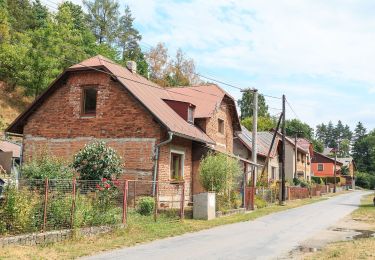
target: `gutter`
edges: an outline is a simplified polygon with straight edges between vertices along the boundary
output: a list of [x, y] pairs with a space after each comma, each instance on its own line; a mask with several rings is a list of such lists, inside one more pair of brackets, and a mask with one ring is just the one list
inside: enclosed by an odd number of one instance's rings
[[160, 143], [155, 146], [155, 159], [154, 166], [153, 179], [153, 183], [152, 187], [153, 191], [152, 193], [155, 198], [156, 192], [156, 182], [158, 171], [159, 153], [160, 147], [165, 145], [171, 142], [173, 138], [174, 133], [170, 131], [168, 132], [169, 136], [168, 139]]

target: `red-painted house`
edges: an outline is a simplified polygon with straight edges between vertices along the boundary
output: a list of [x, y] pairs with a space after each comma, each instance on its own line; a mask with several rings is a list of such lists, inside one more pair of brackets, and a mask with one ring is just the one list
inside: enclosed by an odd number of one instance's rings
[[[317, 152], [314, 152], [314, 157], [312, 158], [312, 162], [311, 166], [312, 176], [319, 177], [334, 177], [335, 160], [329, 157]], [[340, 161], [336, 161], [336, 175], [338, 178], [340, 174], [340, 170], [343, 165]]]

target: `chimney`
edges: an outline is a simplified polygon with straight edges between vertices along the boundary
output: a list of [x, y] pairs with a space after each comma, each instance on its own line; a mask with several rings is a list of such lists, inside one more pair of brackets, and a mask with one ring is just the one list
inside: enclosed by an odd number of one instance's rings
[[135, 61], [127, 61], [127, 65], [126, 65], [128, 70], [133, 73], [135, 74], [137, 71], [137, 65]]

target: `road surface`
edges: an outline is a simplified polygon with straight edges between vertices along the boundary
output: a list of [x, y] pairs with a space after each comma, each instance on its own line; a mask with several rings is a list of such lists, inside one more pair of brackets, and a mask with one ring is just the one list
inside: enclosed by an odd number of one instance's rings
[[251, 221], [221, 226], [207, 230], [191, 233], [176, 237], [164, 239], [145, 244], [107, 252], [85, 258], [90, 260], [99, 259], [124, 259], [128, 260], [135, 259], [202, 259], [206, 260], [213, 259], [274, 259], [284, 255], [295, 248], [302, 242], [320, 231], [326, 229], [357, 208], [360, 202], [361, 197], [365, 192], [358, 191], [334, 197], [327, 200], [280, 212], [268, 215]]

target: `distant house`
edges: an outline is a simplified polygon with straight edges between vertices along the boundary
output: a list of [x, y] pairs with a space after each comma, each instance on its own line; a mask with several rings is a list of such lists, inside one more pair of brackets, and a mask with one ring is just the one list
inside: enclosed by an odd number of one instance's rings
[[[325, 178], [328, 177], [334, 177], [335, 160], [321, 153], [315, 152], [312, 161], [311, 169], [312, 171], [312, 176]], [[336, 163], [336, 176], [340, 178], [340, 170], [343, 165], [343, 163], [337, 160]]]
[[12, 171], [17, 164], [18, 166], [20, 162], [21, 150], [21, 145], [10, 141], [8, 141], [2, 140], [4, 141], [0, 141], [0, 166], [7, 174], [11, 174]]
[[[173, 189], [175, 180], [184, 180], [187, 198], [204, 190], [198, 180], [200, 159], [209, 151], [216, 151], [233, 155], [233, 141], [234, 133], [241, 130], [234, 99], [218, 86], [214, 84], [192, 87], [164, 89], [136, 73], [135, 63], [129, 62], [127, 69], [104, 57], [99, 55], [72, 66], [63, 72], [35, 102], [5, 130], [10, 134], [14, 133], [23, 135], [23, 160], [28, 161], [42, 153], [46, 153], [72, 160], [73, 156], [88, 143], [94, 140], [103, 140], [120, 154], [124, 161], [125, 167], [123, 177], [128, 179], [147, 180], [158, 180], [167, 183], [160, 199], [168, 199], [169, 191]], [[244, 157], [239, 159], [250, 164]]]
[[[345, 158], [337, 158], [337, 161], [341, 162], [343, 164], [340, 172], [342, 177], [346, 179], [346, 184], [352, 186], [350, 187], [355, 187], [355, 173], [357, 170], [355, 162], [353, 158], [351, 157], [347, 157]], [[346, 172], [344, 174], [344, 167]]]
[[[237, 138], [234, 139], [234, 154], [235, 154], [251, 161], [253, 148], [252, 147], [252, 132], [248, 131], [244, 126], [241, 126], [242, 131], [236, 133]], [[268, 180], [280, 180], [280, 162], [279, 160], [281, 155], [280, 142], [279, 137], [276, 137], [275, 142], [271, 150], [269, 162], [265, 170], [265, 174]], [[257, 132], [257, 163], [261, 165], [265, 165], [266, 159], [270, 148], [272, 143], [273, 133], [267, 132]], [[258, 167], [258, 175], [261, 174], [263, 167]]]

